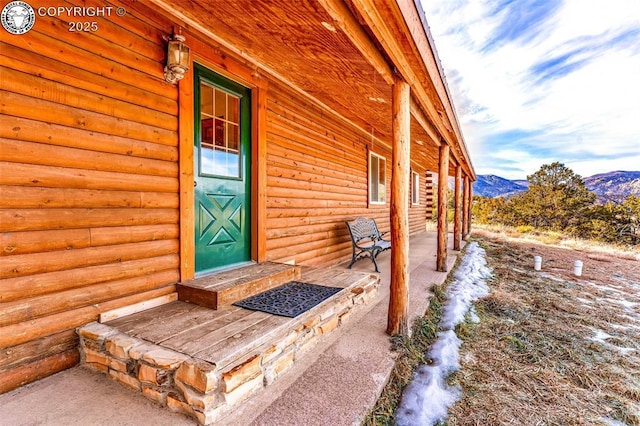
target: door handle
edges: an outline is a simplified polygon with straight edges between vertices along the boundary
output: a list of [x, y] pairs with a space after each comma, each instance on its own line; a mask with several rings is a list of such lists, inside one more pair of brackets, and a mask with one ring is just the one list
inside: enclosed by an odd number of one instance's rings
[[194, 188], [197, 187], [197, 181], [194, 181]]

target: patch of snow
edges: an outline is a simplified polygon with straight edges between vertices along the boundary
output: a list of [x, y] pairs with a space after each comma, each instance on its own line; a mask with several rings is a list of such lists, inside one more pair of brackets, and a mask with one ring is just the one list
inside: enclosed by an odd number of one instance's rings
[[466, 353], [463, 357], [463, 363], [468, 364], [475, 363], [476, 361], [476, 360], [475, 356], [471, 353]]
[[599, 298], [596, 300], [601, 301], [603, 301], [623, 306], [626, 310], [631, 311], [632, 311], [635, 306], [639, 305], [638, 303], [625, 300], [616, 299], [610, 298]]
[[616, 324], [610, 323], [609, 326], [615, 329], [621, 330], [624, 331], [632, 329], [637, 328], [637, 326], [630, 325], [626, 325]]
[[577, 297], [576, 300], [580, 301], [583, 305], [589, 305], [593, 304], [593, 301], [591, 300]]
[[454, 279], [449, 285], [446, 292], [447, 300], [443, 307], [443, 317], [440, 323], [441, 332], [438, 333], [436, 342], [431, 346], [427, 356], [433, 360], [432, 365], [422, 365], [416, 370], [412, 381], [405, 390], [396, 413], [396, 426], [430, 426], [447, 417], [448, 408], [461, 397], [462, 391], [458, 386], [451, 386], [446, 383], [446, 377], [460, 368], [460, 360], [459, 349], [462, 342], [456, 335], [454, 331], [455, 326], [463, 322], [468, 312], [472, 321], [479, 320], [475, 311], [470, 311], [473, 301], [488, 294], [488, 287], [486, 283], [492, 272], [486, 265], [485, 252], [475, 241], [467, 246], [466, 253], [453, 275]]
[[597, 286], [601, 288], [606, 292], [618, 294], [626, 294], [626, 292], [622, 291], [617, 285], [605, 284], [600, 284], [602, 285]]
[[542, 273], [540, 273], [540, 275], [541, 277], [550, 279], [557, 282], [561, 282], [563, 283], [567, 281], [561, 278], [545, 272]]
[[594, 341], [603, 342], [603, 344], [606, 340], [607, 339], [615, 337], [611, 335], [610, 335], [602, 330], [596, 329], [595, 332], [595, 336], [590, 338], [590, 339]]
[[600, 420], [608, 426], [627, 426], [626, 424], [616, 420], [606, 417], [601, 417]]
[[608, 287], [614, 289], [618, 290], [619, 292], [624, 293], [625, 288], [624, 287], [616, 286], [618, 285], [609, 284]]
[[445, 377], [460, 368], [459, 355], [459, 349], [462, 343], [453, 330], [447, 330], [437, 334], [438, 337], [436, 341], [431, 347], [428, 355], [433, 361], [432, 365], [437, 366], [441, 369]]
[[626, 355], [633, 352], [637, 351], [637, 349], [629, 347], [621, 347], [613, 345], [622, 355]]
[[[628, 296], [629, 292], [625, 289], [621, 287], [614, 285], [600, 284], [589, 281], [581, 281], [580, 284], [595, 287], [604, 292], [607, 293], [607, 292], [619, 294], [624, 296]], [[633, 288], [634, 286], [630, 281], [629, 283]]]
[[[632, 322], [638, 322], [640, 319], [640, 315], [636, 317], [624, 314], [619, 316], [622, 317], [620, 318], [626, 319]], [[636, 327], [637, 329], [637, 326], [633, 326], [631, 327]]]
[[448, 408], [456, 402], [461, 397], [461, 388], [447, 385], [443, 376], [442, 370], [436, 366], [430, 366], [422, 365], [415, 371], [414, 378], [404, 391], [401, 404], [396, 413], [396, 426], [402, 426], [433, 425], [440, 420], [447, 417]]
[[471, 243], [468, 248], [464, 258], [454, 273], [454, 279], [449, 285], [446, 292], [447, 302], [443, 308], [443, 315], [440, 325], [441, 329], [447, 330], [455, 328], [456, 325], [464, 321], [465, 316], [471, 307], [472, 301], [478, 298], [488, 295], [488, 287], [485, 280], [491, 277], [491, 270], [486, 266], [485, 251], [476, 243]]
[[638, 349], [631, 347], [621, 347], [606, 341], [608, 339], [616, 337], [609, 334], [602, 330], [596, 329], [591, 329], [595, 331], [595, 336], [590, 338], [590, 340], [600, 343], [606, 347], [610, 349], [615, 350], [619, 352], [623, 355], [636, 351]]
[[636, 289], [640, 288], [640, 282], [628, 279], [616, 274], [615, 275], [614, 273], [613, 278], [618, 281], [629, 285]]
[[478, 316], [474, 306], [471, 306], [471, 307], [468, 314], [468, 318], [469, 322], [476, 324], [478, 324], [480, 323], [480, 319]]

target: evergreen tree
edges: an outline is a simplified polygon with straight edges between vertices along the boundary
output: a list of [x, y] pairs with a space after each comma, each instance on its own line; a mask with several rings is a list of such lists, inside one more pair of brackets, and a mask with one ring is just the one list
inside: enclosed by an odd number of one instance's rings
[[581, 177], [561, 163], [556, 162], [542, 166], [537, 172], [528, 176], [529, 186], [527, 191], [512, 198], [503, 213], [503, 221], [512, 225], [530, 225], [536, 228], [564, 231], [569, 231], [580, 224], [587, 218], [589, 211], [595, 200], [595, 195], [587, 189]]
[[489, 224], [501, 221], [500, 216], [501, 209], [504, 209], [505, 201], [503, 197], [494, 198], [490, 198], [482, 196], [474, 196], [473, 199], [472, 210], [473, 220], [478, 223]]
[[617, 232], [618, 243], [619, 242], [635, 245], [640, 244], [640, 196], [629, 195], [616, 210], [613, 218], [613, 222]]
[[542, 166], [536, 173], [527, 177], [529, 184], [528, 190], [508, 199], [474, 196], [472, 210], [476, 223], [499, 223], [515, 227], [528, 226], [544, 230], [558, 231], [576, 237], [606, 242], [633, 245], [640, 245], [640, 196], [630, 195], [622, 203], [610, 201], [604, 204], [595, 204], [596, 196], [587, 189], [581, 177], [561, 163], [556, 162]]

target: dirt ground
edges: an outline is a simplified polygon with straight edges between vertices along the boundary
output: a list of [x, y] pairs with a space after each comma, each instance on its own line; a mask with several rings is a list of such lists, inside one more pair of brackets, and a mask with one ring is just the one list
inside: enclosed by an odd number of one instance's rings
[[[464, 396], [450, 411], [447, 425], [640, 425], [640, 263], [638, 256], [584, 247], [577, 249], [549, 246], [531, 241], [520, 242], [489, 233], [480, 233], [473, 236], [486, 250], [488, 264], [494, 269], [494, 277], [489, 284], [491, 294], [475, 305], [481, 321], [478, 325], [464, 325], [457, 331], [464, 341], [461, 350], [461, 370], [450, 377], [450, 383], [460, 385]], [[583, 261], [582, 277], [572, 274], [575, 260]], [[542, 256], [542, 270], [534, 271], [534, 256]]]

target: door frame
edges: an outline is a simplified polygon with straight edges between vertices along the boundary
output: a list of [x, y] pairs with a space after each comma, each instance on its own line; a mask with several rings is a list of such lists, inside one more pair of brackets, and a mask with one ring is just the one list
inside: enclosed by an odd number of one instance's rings
[[[251, 163], [252, 152], [251, 145], [251, 89], [219, 74], [197, 62], [191, 70], [194, 74], [194, 127], [194, 150], [195, 232], [198, 234], [195, 239], [195, 277], [206, 276], [222, 270], [232, 269], [252, 261], [251, 242], [252, 231], [251, 226], [251, 192], [252, 188]], [[201, 139], [204, 139], [201, 116], [203, 84], [211, 89], [212, 94], [219, 92], [232, 96], [237, 100], [237, 153], [236, 162], [239, 168], [228, 176], [217, 174], [217, 170], [203, 170], [203, 149]], [[206, 209], [207, 213], [220, 220], [211, 222], [213, 230], [227, 231], [222, 238], [225, 242], [221, 245], [210, 245], [211, 230], [207, 231], [206, 241], [202, 240], [203, 225], [201, 221], [201, 209]], [[211, 128], [211, 144], [218, 129], [212, 118], [219, 114], [212, 109]], [[232, 212], [235, 218], [234, 222], [226, 222], [224, 216]], [[211, 146], [212, 159], [217, 155], [215, 148]], [[217, 93], [211, 101], [212, 105], [217, 103]], [[223, 119], [232, 119], [225, 115]], [[211, 190], [216, 194], [208, 194]], [[224, 134], [229, 131], [223, 129]], [[221, 201], [217, 196], [223, 197]]]
[[195, 240], [194, 147], [194, 62], [249, 88], [251, 92], [251, 173], [251, 260], [261, 262], [266, 260], [266, 196], [267, 174], [266, 160], [267, 136], [267, 100], [268, 82], [254, 70], [244, 65], [241, 61], [234, 59], [231, 53], [223, 51], [220, 46], [213, 46], [199, 41], [193, 36], [185, 34], [192, 50], [190, 70], [178, 84], [179, 192], [180, 213], [179, 217], [180, 241], [180, 282], [195, 278]]

